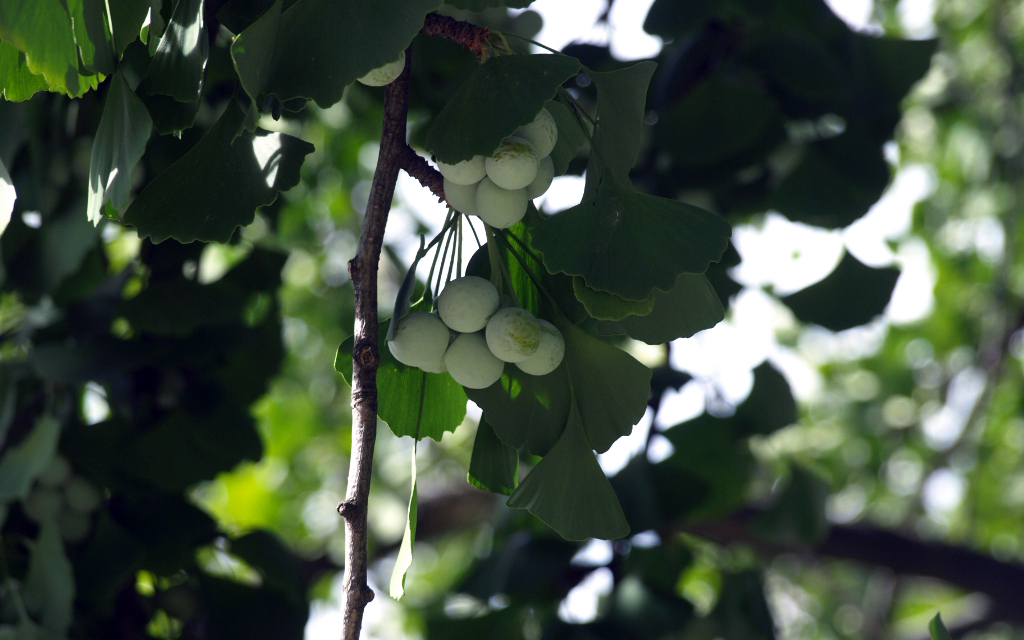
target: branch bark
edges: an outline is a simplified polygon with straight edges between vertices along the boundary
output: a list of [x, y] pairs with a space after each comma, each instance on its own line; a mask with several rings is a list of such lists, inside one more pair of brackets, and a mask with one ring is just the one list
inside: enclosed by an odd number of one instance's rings
[[378, 344], [377, 279], [384, 232], [400, 167], [400, 158], [406, 145], [406, 130], [411, 50], [406, 50], [406, 67], [399, 78], [386, 87], [379, 155], [355, 257], [349, 263], [349, 274], [354, 286], [355, 318], [353, 353], [353, 377], [351, 399], [353, 414], [352, 443], [346, 500], [337, 507], [346, 525], [346, 565], [343, 586], [343, 640], [355, 640], [359, 638], [365, 607], [375, 596], [367, 581], [367, 507], [377, 423], [377, 397], [376, 374], [380, 359]]

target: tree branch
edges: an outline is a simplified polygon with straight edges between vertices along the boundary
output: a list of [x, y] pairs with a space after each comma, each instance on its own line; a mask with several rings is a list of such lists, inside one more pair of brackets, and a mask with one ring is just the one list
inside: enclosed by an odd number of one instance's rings
[[381, 138], [379, 155], [355, 257], [349, 263], [349, 274], [354, 286], [355, 318], [353, 353], [352, 407], [353, 413], [352, 444], [346, 500], [338, 506], [338, 512], [346, 521], [346, 570], [343, 586], [343, 640], [355, 640], [359, 638], [365, 606], [375, 596], [367, 582], [367, 507], [377, 423], [377, 397], [376, 374], [380, 359], [378, 347], [377, 279], [384, 232], [395, 189], [402, 151], [406, 146], [406, 128], [411, 50], [406, 50], [406, 67], [399, 78], [386, 87]]
[[490, 35], [490, 30], [467, 22], [457, 20], [448, 16], [431, 13], [427, 15], [422, 32], [428, 35], [439, 36], [459, 44], [473, 52], [478, 58], [482, 57], [484, 52], [484, 44]]
[[443, 186], [443, 176], [422, 157], [417, 154], [410, 146], [404, 145], [398, 160], [400, 168], [417, 180], [437, 196], [440, 202], [446, 202]]

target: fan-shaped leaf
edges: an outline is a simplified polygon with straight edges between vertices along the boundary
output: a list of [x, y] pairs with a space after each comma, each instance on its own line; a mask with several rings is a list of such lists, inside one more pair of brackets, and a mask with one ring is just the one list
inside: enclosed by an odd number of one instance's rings
[[45, 91], [51, 87], [43, 76], [34, 74], [29, 68], [25, 54], [10, 43], [0, 40], [0, 93], [6, 101], [17, 102], [26, 100], [39, 91]]
[[883, 312], [890, 299], [900, 273], [898, 267], [872, 268], [864, 265], [848, 252], [831, 274], [816, 284], [781, 299], [801, 321], [818, 324], [833, 331], [839, 331], [864, 324]]
[[630, 315], [615, 322], [603, 321], [598, 324], [599, 331], [606, 335], [623, 334], [650, 344], [662, 344], [678, 338], [687, 338], [702, 330], [712, 327], [723, 319], [725, 311], [718, 296], [705, 275], [684, 273], [678, 277], [674, 286], [667, 292], [655, 290], [652, 296], [653, 311], [645, 315]]
[[559, 176], [565, 173], [569, 164], [576, 156], [579, 150], [587, 140], [580, 124], [564, 104], [554, 101], [548, 101], [545, 105], [557, 125], [558, 137], [555, 146], [552, 150], [550, 156], [554, 165], [554, 175]]
[[564, 81], [576, 75], [580, 68], [579, 60], [563, 55], [512, 55], [492, 58], [479, 67], [463, 84], [436, 118], [427, 134], [425, 147], [443, 162], [454, 163], [469, 159], [476, 155], [490, 155], [506, 137], [513, 133], [516, 128], [532, 121]]
[[631, 66], [608, 72], [589, 72], [590, 77], [598, 91], [597, 124], [593, 138], [593, 149], [588, 170], [585, 198], [596, 190], [601, 177], [607, 172], [617, 181], [627, 184], [629, 171], [635, 165], [641, 141], [648, 85], [657, 65], [649, 60]]
[[201, 92], [209, 47], [203, 13], [204, 0], [178, 0], [152, 60], [140, 87], [144, 93], [170, 96], [181, 102], [197, 100]]
[[644, 301], [655, 289], [670, 291], [681, 273], [703, 273], [711, 262], [718, 261], [727, 247], [732, 228], [724, 218], [688, 204], [644, 194], [625, 188], [621, 183], [606, 177], [594, 195], [577, 206], [547, 218], [532, 230], [533, 244], [543, 255], [543, 261], [550, 271], [581, 276], [590, 288], [612, 293], [628, 300]]
[[573, 289], [577, 299], [583, 304], [590, 316], [600, 320], [612, 321], [619, 320], [631, 316], [645, 316], [654, 310], [656, 292], [641, 301], [627, 300], [608, 292], [595, 290], [587, 286], [582, 278], [575, 275], [572, 279]]
[[42, 75], [50, 87], [64, 92], [73, 97], [78, 97], [87, 90], [96, 86], [95, 81], [89, 85], [81, 82], [82, 78], [78, 73], [78, 53], [73, 33], [71, 18], [61, 0], [33, 0], [29, 2], [0, 2], [0, 39], [14, 46], [25, 53], [27, 65], [33, 74]]
[[583, 540], [588, 538], [615, 539], [628, 535], [629, 528], [616, 495], [596, 459], [583, 427], [579, 412], [574, 401], [568, 422], [561, 437], [551, 450], [526, 477], [507, 502], [510, 507], [527, 509], [568, 540]]
[[518, 474], [519, 458], [517, 450], [502, 443], [495, 433], [493, 428], [483, 416], [480, 420], [474, 442], [468, 476], [468, 482], [481, 489], [510, 496], [518, 484]]

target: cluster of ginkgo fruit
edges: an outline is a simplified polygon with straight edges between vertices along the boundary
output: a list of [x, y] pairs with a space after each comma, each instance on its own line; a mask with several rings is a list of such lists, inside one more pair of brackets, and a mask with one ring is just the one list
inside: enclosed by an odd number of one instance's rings
[[517, 223], [524, 217], [530, 201], [544, 194], [551, 185], [554, 175], [554, 165], [550, 155], [558, 139], [557, 124], [547, 109], [541, 109], [532, 122], [519, 128], [498, 147], [489, 158], [479, 155], [455, 164], [437, 163], [440, 172], [444, 178], [443, 185], [445, 197], [452, 208], [464, 214], [477, 216], [487, 224], [498, 229], [508, 228]]
[[527, 310], [516, 306], [502, 306], [499, 294], [494, 285], [486, 279], [474, 276], [465, 276], [449, 282], [436, 301], [437, 314], [419, 311], [411, 312], [399, 320], [394, 337], [388, 343], [390, 351], [399, 362], [433, 373], [448, 372], [455, 381], [467, 388], [482, 389], [494, 384], [501, 376], [506, 362], [510, 362], [529, 375], [546, 375], [558, 367], [564, 355], [565, 345], [560, 331], [548, 321], [537, 318]]
[[56, 523], [63, 539], [69, 542], [76, 542], [85, 538], [92, 526], [91, 514], [101, 506], [103, 499], [99, 489], [83, 477], [73, 472], [69, 463], [64, 457], [57, 455], [40, 474], [24, 502], [24, 510], [27, 517], [37, 523], [52, 522]]

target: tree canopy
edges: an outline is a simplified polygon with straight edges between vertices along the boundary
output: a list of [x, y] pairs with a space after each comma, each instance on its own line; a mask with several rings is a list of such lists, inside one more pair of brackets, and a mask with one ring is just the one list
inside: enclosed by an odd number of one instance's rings
[[[913, 32], [904, 2], [877, 0], [870, 30], [852, 29], [821, 0], [653, 0], [643, 26], [663, 44], [652, 59], [621, 61], [607, 44], [572, 43], [557, 51], [533, 42], [543, 22], [528, 0], [329, 2], [325, 0], [0, 0], [0, 636], [16, 638], [268, 638], [331, 637], [598, 638], [950, 637], [976, 632], [1011, 638], [1023, 625], [1021, 316], [1020, 238], [1024, 13], [1012, 3], [939, 1], [931, 33]], [[440, 291], [462, 274], [493, 283], [501, 302], [548, 322], [565, 354], [540, 376], [507, 362], [483, 388], [404, 363], [393, 347], [403, 319], [437, 309]], [[512, 224], [485, 223], [475, 180], [470, 201], [436, 168], [487, 157], [544, 110], [558, 132], [548, 160], [555, 190], [577, 190], [568, 207], [533, 198]], [[834, 262], [794, 287], [757, 270], [756, 241], [778, 243], [770, 260], [802, 267], [800, 252], [831, 245]], [[356, 81], [391, 62], [399, 75], [381, 88]], [[763, 346], [738, 356], [726, 348], [753, 331]], [[901, 317], [893, 305], [917, 295], [916, 313]]]

